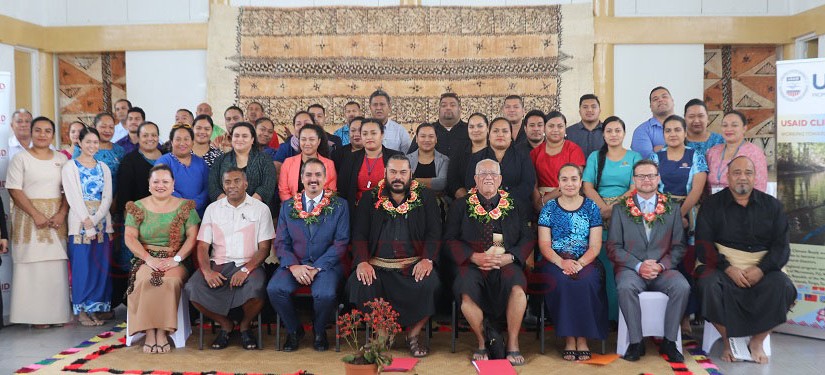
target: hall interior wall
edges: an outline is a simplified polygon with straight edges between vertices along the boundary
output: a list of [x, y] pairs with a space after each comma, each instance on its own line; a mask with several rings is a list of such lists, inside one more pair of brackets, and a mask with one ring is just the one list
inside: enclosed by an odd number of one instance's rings
[[[182, 87], [196, 88], [183, 105], [189, 106], [208, 84], [206, 76], [196, 74], [205, 70], [206, 33], [209, 9], [212, 4], [239, 6], [383, 6], [387, 5], [460, 6], [507, 6], [549, 4], [591, 3], [583, 0], [255, 0], [28, 0], [0, 2], [0, 42], [6, 46], [19, 46], [37, 50], [36, 69], [40, 84], [32, 89], [32, 94], [39, 97], [40, 113], [52, 117], [56, 115], [54, 54], [72, 52], [127, 51], [128, 96], [145, 107], [158, 108], [157, 122], [166, 124], [173, 113], [166, 114], [162, 104], [177, 101]], [[632, 127], [646, 117], [646, 97], [653, 77], [658, 77], [677, 92], [677, 107], [690, 97], [701, 97], [702, 44], [765, 44], [780, 45], [783, 58], [794, 58], [794, 39], [805, 34], [824, 35], [825, 27], [818, 21], [825, 17], [825, 0], [597, 0], [593, 3], [595, 37], [594, 86], [602, 101], [605, 116], [618, 111]], [[188, 71], [189, 86], [151, 74], [154, 67], [162, 64], [166, 71]], [[0, 66], [14, 67], [13, 54], [0, 54]], [[135, 56], [152, 56], [143, 60]]]

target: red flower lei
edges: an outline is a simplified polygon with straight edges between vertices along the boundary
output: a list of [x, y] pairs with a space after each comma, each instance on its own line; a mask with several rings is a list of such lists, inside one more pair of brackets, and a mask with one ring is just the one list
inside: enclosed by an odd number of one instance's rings
[[335, 193], [330, 190], [324, 190], [322, 199], [318, 205], [314, 207], [311, 212], [305, 212], [303, 209], [302, 193], [297, 193], [293, 198], [293, 207], [289, 217], [303, 219], [306, 224], [313, 224], [319, 222], [319, 216], [323, 213], [330, 213], [333, 207], [330, 205], [332, 201], [331, 199]]
[[472, 188], [468, 193], [468, 197], [467, 199], [469, 216], [474, 218], [483, 223], [487, 223], [491, 220], [496, 220], [507, 215], [509, 211], [513, 209], [513, 203], [511, 198], [509, 198], [509, 193], [503, 190], [499, 190], [500, 199], [497, 207], [487, 212], [481, 204], [478, 198], [476, 188]]
[[382, 208], [392, 217], [399, 215], [404, 215], [415, 208], [423, 205], [420, 199], [421, 193], [421, 185], [415, 180], [413, 180], [410, 187], [410, 193], [408, 199], [397, 207], [395, 207], [388, 197], [383, 192], [385, 185], [385, 179], [382, 179], [378, 184], [374, 191], [377, 199], [374, 205], [374, 209]]
[[625, 200], [625, 210], [634, 222], [639, 223], [644, 222], [649, 225], [652, 226], [655, 221], [664, 222], [664, 218], [662, 216], [671, 212], [671, 208], [668, 203], [670, 199], [668, 195], [657, 192], [657, 202], [654, 211], [646, 214], [643, 214], [642, 212], [634, 202], [633, 197], [637, 194], [637, 190], [634, 190]]

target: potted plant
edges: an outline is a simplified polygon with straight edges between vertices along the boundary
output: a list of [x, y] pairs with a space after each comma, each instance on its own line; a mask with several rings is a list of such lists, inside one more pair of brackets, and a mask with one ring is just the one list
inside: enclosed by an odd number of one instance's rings
[[[344, 356], [342, 360], [345, 364], [346, 375], [377, 374], [385, 366], [390, 364], [392, 360], [389, 350], [393, 343], [396, 334], [401, 333], [401, 327], [397, 321], [399, 315], [385, 299], [375, 299], [364, 304], [369, 312], [363, 312], [355, 308], [351, 312], [338, 317], [339, 337], [343, 338], [355, 353]], [[369, 327], [369, 336], [365, 338], [363, 345], [359, 342], [359, 329], [362, 329], [362, 324], [364, 328]]]

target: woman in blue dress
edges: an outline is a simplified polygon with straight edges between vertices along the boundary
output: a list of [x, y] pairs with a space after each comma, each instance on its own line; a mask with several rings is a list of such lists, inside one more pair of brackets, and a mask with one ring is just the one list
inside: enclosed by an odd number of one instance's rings
[[[703, 153], [690, 147], [685, 146], [686, 141], [687, 127], [686, 120], [677, 115], [671, 115], [664, 122], [664, 135], [666, 146], [661, 150], [651, 155], [651, 159], [659, 164], [659, 173], [661, 177], [659, 189], [662, 193], [670, 194], [673, 200], [680, 203], [683, 226], [687, 233], [687, 248], [683, 261], [679, 264], [678, 269], [693, 286], [695, 281], [692, 275], [696, 260], [693, 231], [698, 210], [698, 204], [704, 190], [707, 179], [708, 167]], [[691, 297], [682, 322], [682, 330], [689, 333], [692, 331], [688, 318], [690, 314], [699, 313], [699, 303], [696, 293], [691, 293]]]
[[155, 165], [164, 164], [170, 167], [175, 177], [175, 182], [173, 196], [180, 198], [189, 199], [195, 201], [197, 214], [202, 217], [208, 202], [208, 180], [209, 168], [203, 158], [196, 155], [192, 152], [192, 146], [194, 142], [194, 132], [191, 127], [186, 124], [178, 124], [173, 126], [169, 136], [171, 147], [171, 152], [163, 155], [156, 161]]
[[706, 103], [699, 99], [692, 99], [686, 103], [685, 107], [686, 135], [686, 145], [695, 150], [702, 155], [706, 156], [708, 150], [715, 145], [725, 143], [724, 138], [718, 133], [712, 132], [708, 130], [709, 121]]
[[62, 170], [62, 181], [66, 199], [70, 207], [68, 219], [68, 253], [72, 270], [71, 284], [72, 308], [80, 323], [87, 326], [104, 324], [98, 314], [111, 311], [112, 286], [109, 278], [110, 260], [110, 235], [113, 231], [111, 217], [108, 212], [112, 202], [112, 180], [110, 170], [106, 164], [94, 159], [99, 147], [99, 136], [97, 130], [85, 127], [79, 134], [80, 155], [65, 164]]
[[562, 195], [546, 203], [539, 216], [538, 223], [539, 247], [543, 257], [540, 268], [548, 283], [545, 303], [556, 328], [556, 335], [567, 339], [562, 354], [563, 359], [570, 361], [591, 359], [591, 354], [587, 342], [588, 338], [603, 340], [606, 336], [607, 322], [607, 309], [603, 284], [604, 270], [597, 260], [602, 244], [602, 219], [599, 208], [593, 201], [581, 195], [582, 177], [581, 169], [576, 164], [566, 164], [560, 169], [558, 180]]
[[[99, 135], [99, 148], [94, 157], [95, 160], [105, 163], [111, 172], [112, 180], [112, 195], [116, 194], [117, 190], [117, 178], [120, 164], [125, 154], [124, 148], [112, 142], [112, 137], [114, 136], [115, 122], [113, 115], [105, 112], [95, 116], [93, 124]], [[81, 153], [81, 148], [76, 146], [72, 157], [78, 157]]]

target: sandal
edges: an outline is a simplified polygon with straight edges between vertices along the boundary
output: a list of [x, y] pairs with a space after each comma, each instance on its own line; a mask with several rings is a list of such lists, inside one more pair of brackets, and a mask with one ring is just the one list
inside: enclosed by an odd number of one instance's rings
[[577, 351], [576, 354], [576, 360], [579, 361], [587, 361], [591, 359], [592, 355], [591, 351], [587, 350], [582, 350], [584, 351]]
[[578, 357], [578, 351], [574, 350], [563, 350], [561, 353], [562, 358], [567, 361], [576, 361]]
[[154, 348], [157, 346], [155, 345], [144, 344], [143, 347], [143, 353], [148, 354], [153, 354], [154, 352]]
[[211, 345], [211, 349], [220, 350], [225, 349], [229, 344], [229, 332], [222, 329], [217, 334], [217, 336]]
[[258, 349], [257, 342], [251, 330], [243, 331], [241, 333], [242, 347], [246, 350], [253, 350]]
[[169, 342], [165, 343], [167, 344], [160, 345], [156, 345], [156, 347], [159, 349], [155, 352], [158, 354], [165, 354], [171, 352], [171, 346]]
[[525, 360], [520, 351], [516, 350], [517, 351], [509, 351], [506, 353], [507, 359], [513, 367], [514, 366], [521, 366], [525, 364]]
[[472, 360], [474, 361], [487, 360], [489, 359], [488, 354], [488, 352], [486, 348], [482, 348], [474, 351], [472, 356]]
[[429, 348], [420, 343], [418, 335], [414, 337], [408, 337], [407, 342], [411, 355], [416, 358], [419, 358], [427, 356], [429, 352]]

